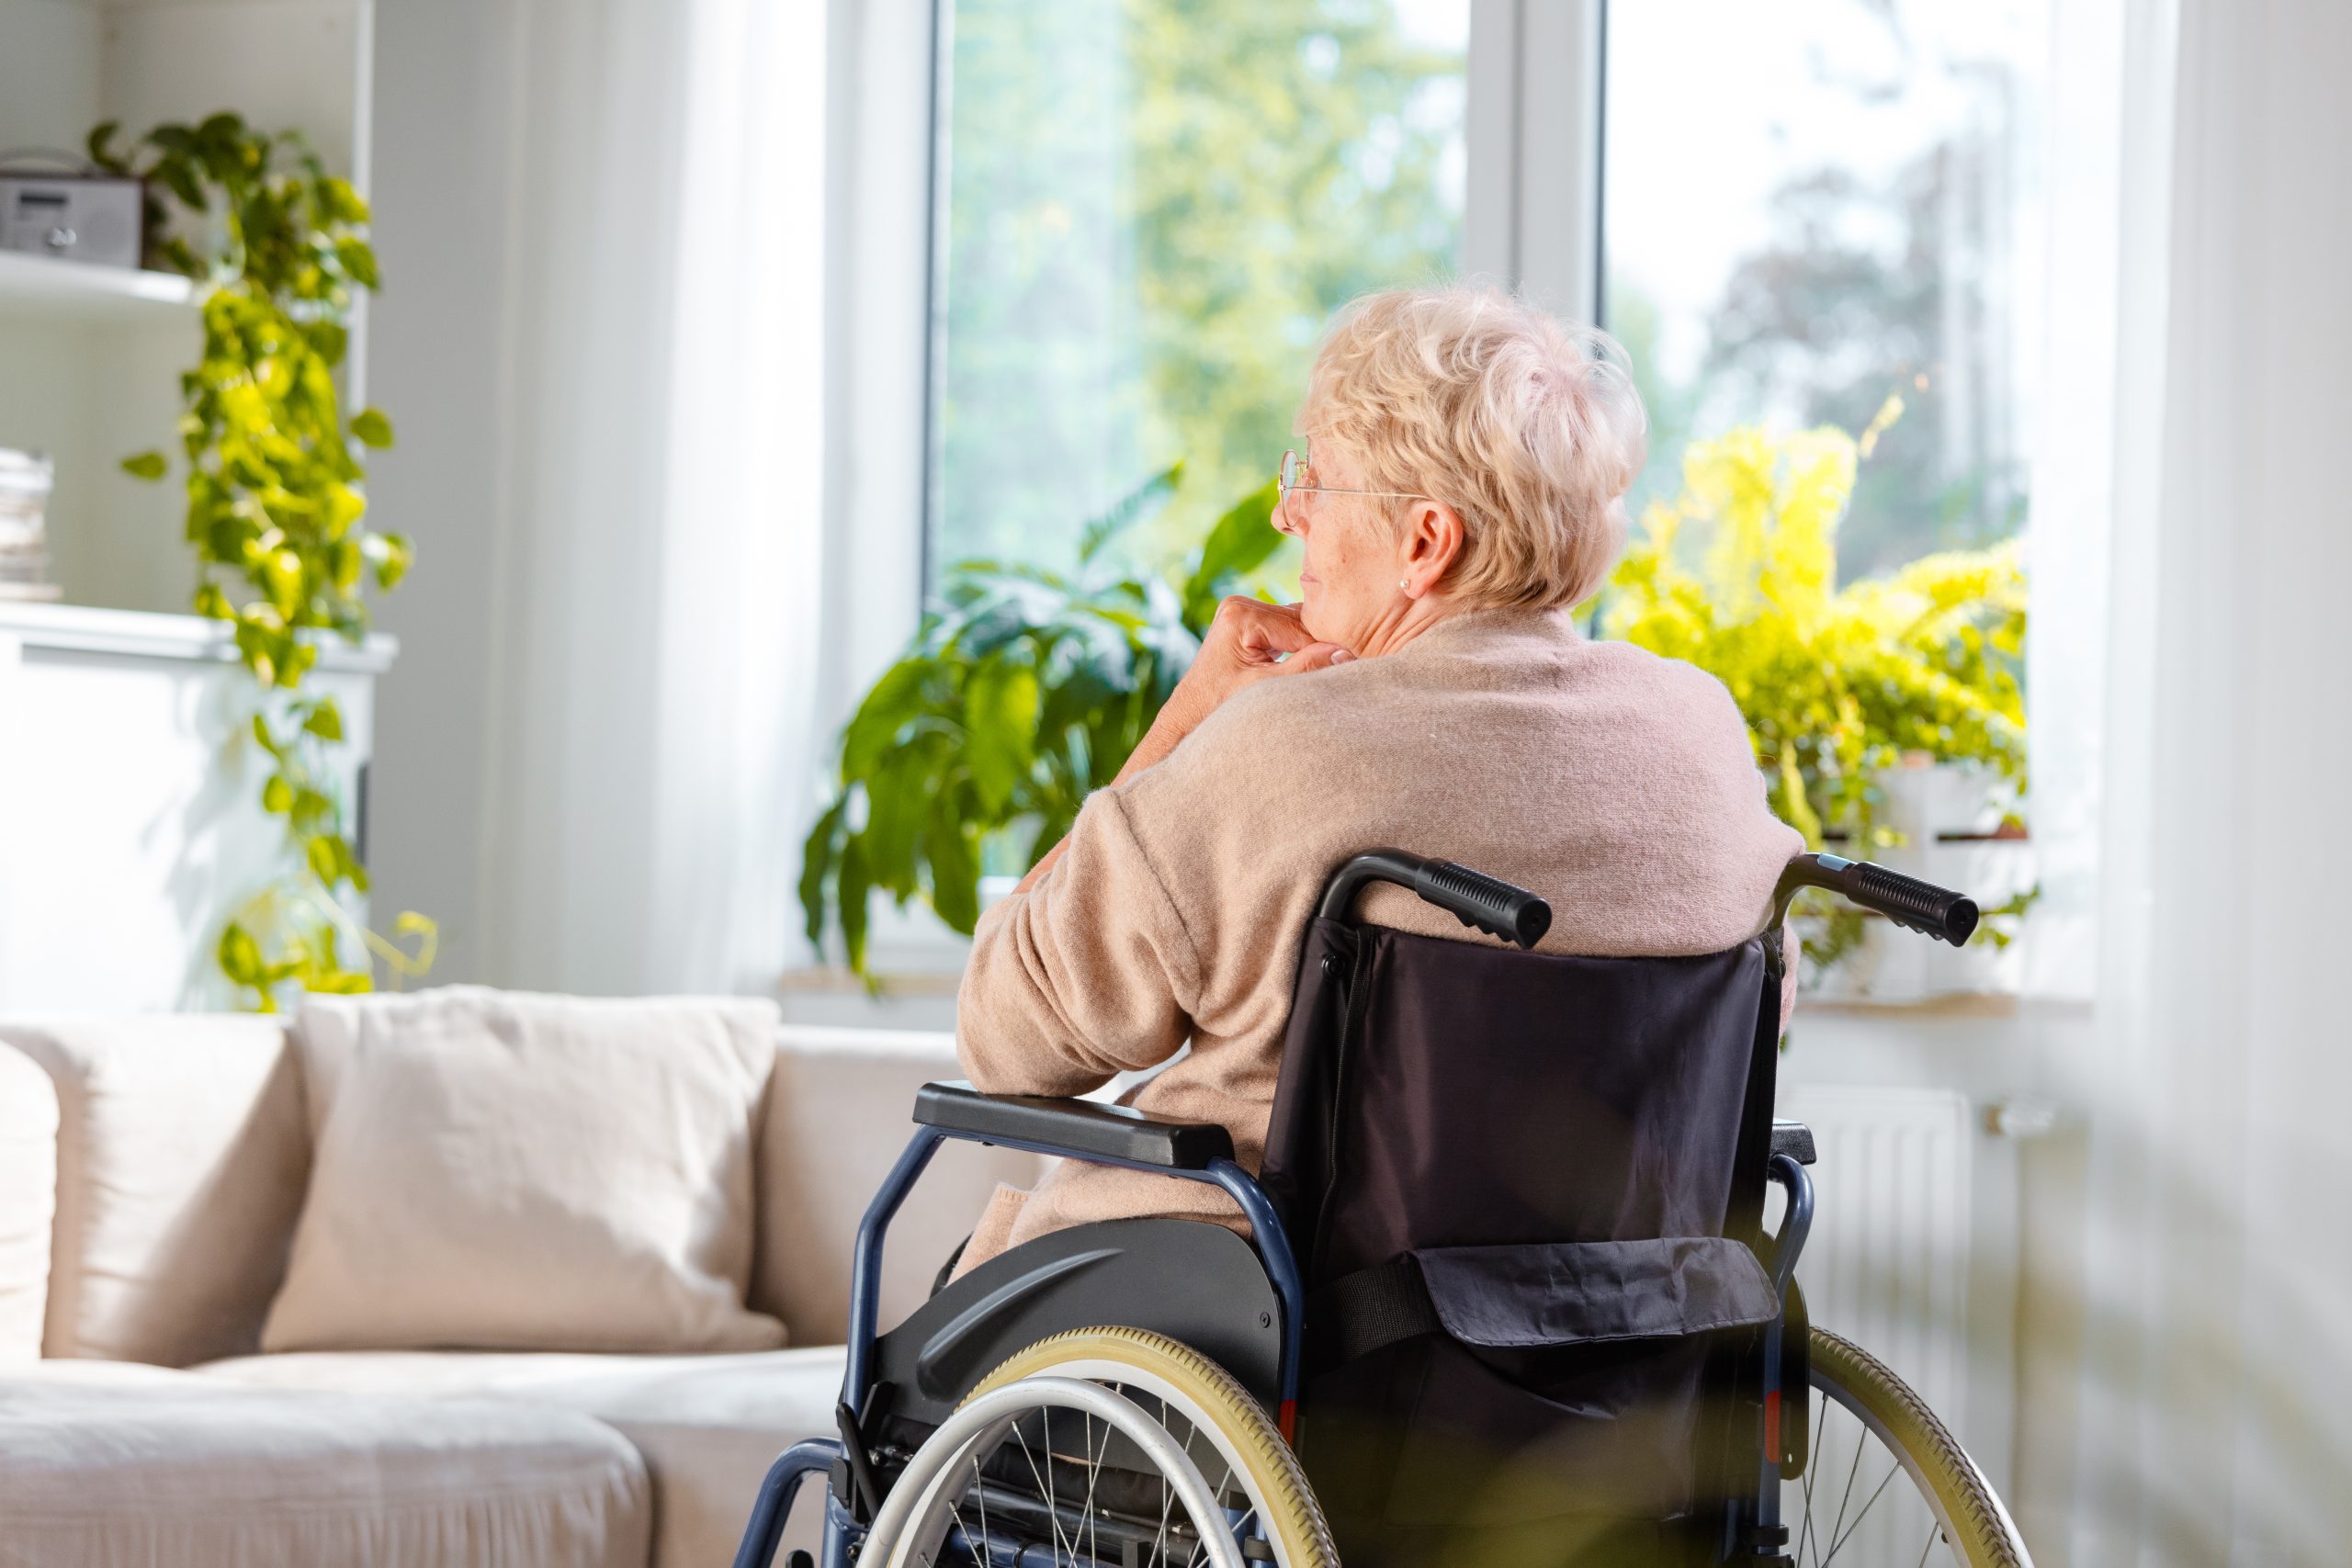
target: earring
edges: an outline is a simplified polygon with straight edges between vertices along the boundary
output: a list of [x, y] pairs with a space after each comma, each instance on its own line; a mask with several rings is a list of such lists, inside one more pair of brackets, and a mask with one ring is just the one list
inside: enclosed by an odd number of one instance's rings
[[1398, 582], [1398, 591], [1409, 593], [1409, 589], [1407, 580], [1400, 579]]

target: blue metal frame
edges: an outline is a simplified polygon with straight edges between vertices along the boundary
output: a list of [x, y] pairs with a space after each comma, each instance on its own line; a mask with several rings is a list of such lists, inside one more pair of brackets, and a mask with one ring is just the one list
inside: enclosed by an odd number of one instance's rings
[[[943, 1143], [954, 1138], [1216, 1184], [1234, 1199], [1250, 1224], [1253, 1246], [1281, 1302], [1283, 1319], [1279, 1390], [1285, 1415], [1295, 1404], [1302, 1357], [1305, 1292], [1287, 1233], [1274, 1207], [1253, 1177], [1229, 1157], [1214, 1160], [1203, 1170], [1178, 1169], [1078, 1152], [1041, 1143], [924, 1126], [918, 1129], [873, 1198], [859, 1227], [854, 1251], [842, 1401], [862, 1419], [866, 1413], [876, 1345], [883, 1250], [888, 1228]], [[809, 1440], [794, 1446], [777, 1460], [763, 1481], [736, 1560], [736, 1568], [766, 1568], [777, 1547], [794, 1495], [808, 1473], [830, 1468], [843, 1451], [839, 1441]], [[848, 1544], [860, 1527], [828, 1491], [824, 1568], [840, 1568], [848, 1562]]]
[[[774, 1462], [762, 1483], [751, 1518], [734, 1561], [735, 1568], [769, 1568], [781, 1540], [784, 1527], [800, 1483], [811, 1473], [828, 1472], [842, 1451], [839, 1443], [810, 1439], [792, 1446]], [[830, 1568], [833, 1530], [826, 1531]]]
[[1815, 1187], [1803, 1165], [1786, 1154], [1771, 1156], [1767, 1177], [1787, 1189], [1787, 1206], [1768, 1267], [1781, 1311], [1765, 1327], [1762, 1337], [1764, 1417], [1758, 1435], [1760, 1455], [1752, 1526], [1758, 1531], [1753, 1550], [1758, 1556], [1779, 1555], [1779, 1545], [1771, 1532], [1780, 1530], [1781, 1476], [1778, 1436], [1782, 1392], [1781, 1379], [1789, 1287], [1812, 1223], [1815, 1206]]
[[863, 1418], [869, 1384], [878, 1308], [883, 1241], [888, 1226], [944, 1140], [949, 1137], [1216, 1185], [1233, 1198], [1250, 1224], [1254, 1247], [1281, 1302], [1283, 1316], [1279, 1384], [1281, 1400], [1286, 1406], [1295, 1402], [1303, 1345], [1304, 1286], [1285, 1230], [1275, 1209], [1255, 1179], [1232, 1159], [1215, 1159], [1203, 1170], [1180, 1169], [1074, 1151], [1042, 1143], [931, 1127], [919, 1128], [869, 1205], [859, 1230], [854, 1258], [842, 1401]]

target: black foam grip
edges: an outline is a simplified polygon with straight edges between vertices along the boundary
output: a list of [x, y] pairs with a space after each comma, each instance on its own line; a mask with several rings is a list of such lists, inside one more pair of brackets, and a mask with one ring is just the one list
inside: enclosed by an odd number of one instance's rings
[[1960, 946], [1965, 943], [1978, 923], [1980, 910], [1974, 901], [1963, 895], [1868, 863], [1849, 863], [1836, 872], [1836, 889], [1851, 902], [1883, 915], [1897, 924]]
[[1423, 899], [1454, 914], [1462, 922], [1532, 950], [1548, 930], [1553, 916], [1547, 902], [1532, 893], [1454, 863], [1433, 861], [1424, 863], [1414, 878], [1414, 889]]

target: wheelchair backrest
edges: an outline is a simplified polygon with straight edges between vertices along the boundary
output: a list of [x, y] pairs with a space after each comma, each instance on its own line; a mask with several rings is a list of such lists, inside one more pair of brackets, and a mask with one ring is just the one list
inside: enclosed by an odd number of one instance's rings
[[1746, 1242], [1760, 1214], [1779, 999], [1761, 941], [1692, 958], [1597, 959], [1538, 954], [1317, 918], [1308, 932], [1261, 1179], [1285, 1214], [1308, 1292], [1299, 1448], [1348, 1562], [1360, 1568], [1431, 1562], [1678, 1562], [1721, 1516], [1727, 1435], [1753, 1328], [1775, 1311], [1771, 1286]]
[[1532, 953], [1317, 918], [1306, 938], [1261, 1179], [1285, 1210], [1309, 1288], [1420, 1248], [1723, 1235], [1760, 1194], [1762, 1156], [1735, 1182], [1747, 1145], [1769, 1131], [1769, 1088], [1751, 1083], [1779, 1013], [1760, 941], [1691, 958], [1589, 958]]

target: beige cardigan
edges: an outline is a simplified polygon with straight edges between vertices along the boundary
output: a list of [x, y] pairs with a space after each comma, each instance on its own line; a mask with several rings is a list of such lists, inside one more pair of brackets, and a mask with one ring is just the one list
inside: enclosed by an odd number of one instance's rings
[[[1261, 1157], [1302, 933], [1326, 875], [1354, 851], [1387, 846], [1458, 862], [1542, 893], [1555, 915], [1540, 951], [1587, 955], [1695, 955], [1734, 946], [1764, 926], [1778, 873], [1803, 848], [1799, 835], [1770, 815], [1742, 719], [1724, 685], [1693, 667], [1621, 643], [1587, 641], [1565, 612], [1478, 611], [1442, 620], [1396, 654], [1253, 684], [1230, 698], [1159, 764], [1087, 800], [1061, 860], [1028, 891], [1001, 900], [981, 919], [958, 998], [958, 1050], [968, 1077], [983, 1091], [1075, 1095], [1192, 1049], [1126, 1099], [1150, 1113], [1224, 1122], [1250, 1169]], [[1239, 1223], [1238, 1209], [1218, 1190], [1180, 1179], [1066, 1161], [1027, 1196], [1001, 1189], [967, 1247], [966, 1269], [1011, 1245], [1073, 1224], [1152, 1213]], [[1404, 890], [1381, 885], [1364, 897], [1365, 919], [1435, 936], [1487, 941]]]

